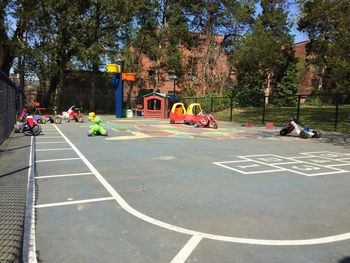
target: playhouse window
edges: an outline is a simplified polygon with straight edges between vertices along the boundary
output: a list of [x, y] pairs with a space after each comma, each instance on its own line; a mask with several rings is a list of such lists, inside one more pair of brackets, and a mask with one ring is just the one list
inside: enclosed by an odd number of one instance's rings
[[150, 110], [161, 110], [161, 101], [157, 99], [152, 99], [148, 100], [148, 107], [146, 107]]

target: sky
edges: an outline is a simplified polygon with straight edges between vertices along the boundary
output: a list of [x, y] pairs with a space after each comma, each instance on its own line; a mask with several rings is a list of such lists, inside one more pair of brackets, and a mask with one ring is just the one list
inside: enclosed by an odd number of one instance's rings
[[[307, 34], [304, 33], [297, 30], [297, 26], [295, 24], [291, 31], [291, 32], [294, 36], [295, 34], [294, 43], [298, 43], [309, 39], [307, 35]], [[295, 5], [291, 5], [290, 10], [290, 18], [296, 20], [297, 16], [299, 15], [299, 11], [296, 5], [294, 4]]]

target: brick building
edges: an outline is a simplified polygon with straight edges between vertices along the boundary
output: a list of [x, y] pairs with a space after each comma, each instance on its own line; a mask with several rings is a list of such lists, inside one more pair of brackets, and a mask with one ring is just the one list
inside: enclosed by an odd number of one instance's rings
[[[154, 73], [152, 69], [156, 62], [144, 54], [141, 54], [138, 68], [137, 79], [138, 79], [137, 83], [126, 83], [124, 90], [124, 97], [137, 97], [140, 92], [144, 94], [148, 92], [155, 91], [165, 94], [171, 95], [181, 90], [188, 88], [192, 88], [196, 89], [202, 83], [198, 73], [203, 69], [199, 59], [203, 54], [203, 50], [199, 49], [193, 51], [189, 50], [183, 46], [179, 45], [182, 49], [185, 57], [184, 65], [195, 60], [197, 61], [197, 67], [186, 73], [184, 78], [179, 81], [173, 71], [161, 71], [160, 75], [161, 75], [158, 86], [158, 89], [155, 88]], [[319, 78], [317, 74], [317, 68], [314, 66], [306, 66], [305, 62], [306, 58], [306, 44], [310, 41], [305, 41], [294, 44], [295, 56], [300, 59], [302, 65], [300, 71], [300, 87], [298, 93], [301, 94], [310, 94], [312, 89], [319, 85]], [[220, 81], [221, 79], [223, 86], [228, 78], [234, 78], [234, 71], [230, 70], [228, 63], [228, 58], [225, 52], [219, 51], [214, 72], [215, 78]], [[218, 47], [222, 41], [222, 36], [218, 35], [214, 37]]]
[[[141, 90], [161, 92], [160, 93], [172, 95], [177, 92], [188, 88], [197, 89], [203, 82], [201, 79], [200, 73], [203, 67], [201, 60], [204, 50], [201, 48], [190, 50], [180, 44], [178, 46], [182, 51], [184, 56], [183, 65], [185, 66], [192, 65], [181, 80], [177, 77], [175, 73], [171, 71], [160, 70], [160, 76], [158, 86], [158, 88], [155, 88], [155, 72], [152, 70], [156, 63], [153, 59], [142, 53], [139, 60], [137, 76], [137, 83], [126, 83], [124, 86], [124, 97], [130, 96], [131, 97], [136, 97]], [[224, 51], [221, 51], [220, 44], [223, 39], [219, 34], [214, 37], [215, 43], [211, 51], [217, 57], [215, 66], [212, 72], [219, 84], [225, 85], [225, 80], [230, 77], [235, 77], [230, 75], [227, 56]]]
[[295, 57], [297, 57], [301, 63], [300, 72], [299, 71], [300, 76], [299, 77], [300, 87], [298, 93], [301, 94], [310, 94], [312, 90], [312, 89], [320, 87], [319, 86], [320, 82], [319, 82], [318, 69], [315, 65], [309, 65], [307, 66], [305, 62], [307, 57], [306, 49], [306, 45], [310, 42], [309, 41], [309, 40], [305, 41], [294, 44]]

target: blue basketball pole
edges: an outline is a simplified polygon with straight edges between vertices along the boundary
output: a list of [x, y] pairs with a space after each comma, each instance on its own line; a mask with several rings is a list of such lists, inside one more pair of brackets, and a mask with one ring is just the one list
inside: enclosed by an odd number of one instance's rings
[[115, 113], [117, 118], [122, 118], [123, 116], [123, 85], [122, 76], [124, 60], [119, 60], [115, 63], [120, 66], [120, 73], [116, 73], [116, 77], [112, 79], [114, 87], [115, 86], [116, 89], [115, 92], [115, 97], [116, 101], [115, 106], [116, 104], [116, 109]]

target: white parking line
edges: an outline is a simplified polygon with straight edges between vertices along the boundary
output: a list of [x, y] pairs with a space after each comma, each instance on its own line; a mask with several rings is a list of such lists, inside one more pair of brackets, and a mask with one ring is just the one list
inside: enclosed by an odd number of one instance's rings
[[61, 159], [54, 159], [40, 160], [34, 161], [37, 163], [48, 162], [63, 161], [77, 160], [81, 158], [63, 158]]
[[48, 149], [36, 149], [36, 152], [47, 151], [57, 151], [70, 150], [74, 150], [71, 148], [52, 148]]
[[57, 141], [59, 142], [36, 142], [36, 144], [54, 144], [63, 143], [67, 143], [63, 141], [64, 142], [60, 141]]
[[90, 175], [94, 173], [88, 172], [86, 173], [81, 173], [67, 174], [53, 175], [43, 176], [35, 177], [35, 179], [42, 179], [51, 178], [66, 177], [77, 176]]
[[28, 180], [28, 184], [26, 206], [24, 222], [23, 245], [23, 249], [22, 256], [23, 262], [28, 263], [26, 262], [33, 263], [37, 263], [36, 253], [35, 230], [35, 188], [34, 171], [35, 169], [33, 160], [35, 152], [34, 136], [32, 136], [31, 141], [30, 154], [29, 159]]
[[106, 197], [104, 198], [99, 198], [91, 199], [81, 200], [73, 201], [61, 202], [45, 204], [37, 205], [36, 204], [35, 208], [42, 208], [53, 207], [69, 205], [79, 204], [86, 203], [97, 202], [110, 200], [114, 200], [114, 197]]
[[171, 262], [172, 263], [181, 263], [185, 262], [192, 252], [197, 246], [202, 239], [204, 237], [193, 235], [185, 245], [174, 258]]
[[45, 136], [43, 137], [38, 137], [41, 139], [46, 139], [51, 138], [49, 139], [56, 138], [61, 138], [61, 136]]

